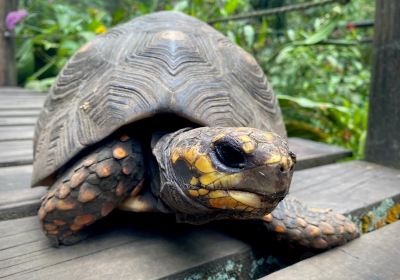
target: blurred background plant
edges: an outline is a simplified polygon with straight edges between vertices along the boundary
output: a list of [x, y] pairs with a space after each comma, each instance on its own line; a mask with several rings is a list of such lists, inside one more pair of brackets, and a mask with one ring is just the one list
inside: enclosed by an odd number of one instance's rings
[[[302, 137], [339, 145], [352, 149], [356, 158], [362, 157], [366, 128], [370, 67], [372, 28], [359, 28], [351, 23], [373, 19], [374, 7], [373, 0], [350, 0], [347, 4], [337, 3], [311, 9], [266, 17], [250, 17], [240, 20], [213, 23], [212, 25], [255, 56], [266, 73], [279, 98], [289, 135]], [[261, 9], [266, 9], [307, 2], [312, 0], [202, 0], [145, 0], [141, 1], [127, 0], [106, 1], [98, 0], [65, 1], [57, 0], [20, 0], [20, 8], [28, 11], [28, 16], [16, 27], [18, 83], [30, 89], [47, 91], [63, 66], [79, 47], [98, 34], [104, 33], [112, 26], [138, 16], [160, 10], [174, 10], [183, 12], [206, 21]]]

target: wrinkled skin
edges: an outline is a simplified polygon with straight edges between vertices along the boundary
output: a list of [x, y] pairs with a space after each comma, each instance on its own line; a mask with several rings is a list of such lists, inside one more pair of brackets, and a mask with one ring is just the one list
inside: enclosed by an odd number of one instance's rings
[[238, 219], [255, 219], [260, 218], [272, 211], [288, 192], [295, 162], [295, 155], [288, 150], [286, 140], [274, 133], [261, 131], [257, 129], [247, 128], [199, 128], [186, 131], [180, 131], [162, 138], [157, 144], [153, 152], [157, 158], [160, 168], [161, 183], [160, 190], [160, 197], [177, 215], [179, 220], [194, 223], [202, 223], [217, 219], [233, 218]]

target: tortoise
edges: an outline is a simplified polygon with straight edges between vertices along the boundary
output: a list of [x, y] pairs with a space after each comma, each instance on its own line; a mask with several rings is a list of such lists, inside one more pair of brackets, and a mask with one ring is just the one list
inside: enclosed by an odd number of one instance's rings
[[54, 246], [74, 244], [86, 237], [91, 224], [104, 217], [116, 208], [136, 212], [158, 212], [174, 214], [178, 222], [201, 224], [218, 219], [257, 219], [263, 222], [268, 230], [300, 246], [323, 249], [342, 244], [357, 237], [359, 233], [355, 226], [345, 217], [328, 209], [309, 208], [296, 199], [287, 197], [296, 159], [295, 154], [289, 151], [284, 123], [277, 99], [262, 70], [253, 57], [210, 26], [199, 20], [177, 12], [159, 12], [134, 19], [98, 36], [78, 50], [59, 74], [48, 95], [36, 126], [34, 141], [34, 157], [32, 186], [49, 186], [38, 213], [44, 232]]

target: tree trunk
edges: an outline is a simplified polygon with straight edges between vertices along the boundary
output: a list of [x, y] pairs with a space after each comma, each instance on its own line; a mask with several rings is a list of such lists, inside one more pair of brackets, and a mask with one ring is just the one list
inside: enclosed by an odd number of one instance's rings
[[366, 159], [383, 165], [400, 168], [400, 19], [400, 0], [376, 0], [374, 51], [370, 103], [370, 107], [368, 125], [368, 131], [366, 145]]
[[15, 51], [15, 44], [14, 40], [13, 33], [8, 31], [7, 30], [5, 22], [6, 17], [9, 11], [17, 9], [17, 0], [0, 0], [0, 86], [16, 86], [16, 74]]

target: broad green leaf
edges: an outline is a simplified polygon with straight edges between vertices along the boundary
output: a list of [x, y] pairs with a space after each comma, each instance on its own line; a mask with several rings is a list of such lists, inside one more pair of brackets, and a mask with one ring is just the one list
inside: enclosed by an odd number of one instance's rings
[[237, 9], [239, 2], [238, 0], [230, 0], [226, 1], [226, 2], [224, 6], [224, 9], [227, 15], [230, 15], [231, 14]]

